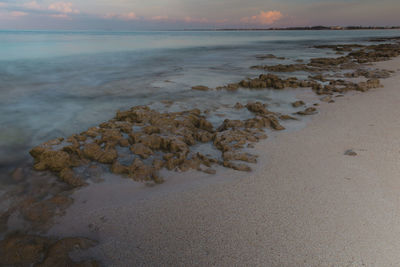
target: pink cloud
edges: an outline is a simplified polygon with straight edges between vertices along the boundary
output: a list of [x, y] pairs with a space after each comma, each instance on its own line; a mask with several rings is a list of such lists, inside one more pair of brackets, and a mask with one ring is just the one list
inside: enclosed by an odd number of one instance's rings
[[67, 14], [69, 13], [78, 14], [81, 12], [77, 9], [73, 8], [73, 4], [70, 2], [55, 2], [57, 3], [50, 4], [48, 7], [49, 10], [57, 11], [58, 12]]
[[268, 11], [266, 12], [262, 11], [261, 10], [259, 14], [251, 17], [245, 17], [240, 20], [243, 23], [250, 24], [254, 24], [269, 25], [274, 23], [279, 20], [283, 17], [283, 14], [279, 11], [273, 10], [275, 11]]
[[28, 13], [19, 11], [13, 11], [12, 13], [11, 11], [11, 16], [16, 17], [22, 17], [28, 15]]
[[126, 20], [136, 20], [138, 19], [137, 15], [133, 12], [128, 12], [130, 13], [121, 14], [120, 17], [121, 19]]
[[6, 7], [8, 5], [6, 3], [0, 2], [0, 9], [2, 7]]
[[163, 20], [167, 20], [170, 18], [167, 16], [155, 16], [150, 19], [152, 20], [160, 21]]
[[40, 5], [36, 2], [38, 1], [31, 1], [33, 2], [29, 2], [22, 4], [23, 7], [29, 9], [38, 10], [42, 9]]
[[119, 14], [113, 13], [109, 13], [103, 16], [103, 18], [108, 19], [117, 19], [129, 21], [132, 20], [138, 20], [139, 18], [134, 12], [130, 12], [128, 13]]

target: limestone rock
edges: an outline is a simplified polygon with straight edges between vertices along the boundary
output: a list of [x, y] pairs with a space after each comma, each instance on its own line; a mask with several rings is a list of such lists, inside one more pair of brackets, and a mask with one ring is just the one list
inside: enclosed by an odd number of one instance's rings
[[206, 91], [210, 90], [210, 88], [205, 86], [199, 85], [198, 86], [194, 86], [193, 85], [192, 90], [202, 91]]
[[304, 111], [300, 111], [296, 113], [299, 115], [313, 115], [317, 113], [317, 112], [316, 108], [312, 107], [308, 107], [310, 108], [306, 108]]
[[293, 102], [292, 105], [292, 106], [296, 108], [299, 107], [300, 107], [305, 105], [305, 102], [303, 101], [295, 101], [297, 102]]
[[71, 166], [71, 159], [68, 153], [67, 153], [63, 151], [59, 151], [45, 150], [37, 159], [36, 157], [36, 162], [34, 166], [35, 170], [44, 171], [44, 170], [48, 170], [56, 172], [58, 172], [62, 170]]
[[357, 153], [354, 151], [350, 149], [346, 151], [345, 152], [344, 154], [348, 156], [357, 156]]
[[141, 158], [146, 159], [152, 155], [153, 155], [153, 151], [148, 147], [141, 143], [139, 143], [131, 146], [130, 150], [135, 154], [140, 156]]
[[87, 185], [82, 179], [75, 175], [75, 174], [72, 169], [68, 168], [64, 168], [59, 174], [60, 179], [64, 182], [72, 186], [73, 187], [79, 187]]

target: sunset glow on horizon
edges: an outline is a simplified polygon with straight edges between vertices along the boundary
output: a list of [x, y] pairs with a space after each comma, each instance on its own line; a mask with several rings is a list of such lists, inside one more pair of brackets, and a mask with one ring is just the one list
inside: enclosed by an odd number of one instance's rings
[[339, 1], [327, 0], [269, 0], [265, 1], [259, 0], [242, 1], [234, 0], [206, 1], [182, 0], [167, 0], [129, 1], [125, 0], [105, 1], [88, 0], [84, 1], [71, 0], [65, 1], [43, 0], [0, 0], [0, 29], [102, 29], [125, 30], [168, 29], [185, 29], [200, 28], [204, 29], [221, 28], [259, 28], [328, 25], [344, 26], [348, 25], [381, 26], [400, 25], [400, 20], [397, 13], [400, 8], [400, 2], [396, 0], [384, 0], [379, 2], [368, 0], [343, 0]]

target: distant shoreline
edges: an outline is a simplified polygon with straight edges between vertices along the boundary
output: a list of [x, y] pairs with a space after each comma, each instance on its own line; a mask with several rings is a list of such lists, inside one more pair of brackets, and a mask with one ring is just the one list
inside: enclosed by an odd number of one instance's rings
[[275, 28], [232, 28], [210, 29], [184, 29], [184, 31], [211, 31], [209, 30], [218, 31], [293, 31], [308, 30], [312, 31], [329, 30], [339, 31], [346, 30], [399, 30], [400, 26], [393, 26], [383, 27], [371, 26], [367, 27], [355, 26], [348, 26], [344, 27], [338, 26], [314, 26], [310, 27], [297, 27]]

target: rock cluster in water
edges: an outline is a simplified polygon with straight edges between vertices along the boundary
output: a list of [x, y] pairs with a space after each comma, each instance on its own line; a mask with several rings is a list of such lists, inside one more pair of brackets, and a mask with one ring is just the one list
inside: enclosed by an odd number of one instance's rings
[[[220, 87], [216, 89], [236, 90], [240, 88], [260, 89], [267, 88], [277, 89], [306, 87], [310, 87], [318, 94], [323, 94], [344, 93], [351, 90], [364, 91], [374, 88], [382, 87], [378, 79], [382, 78], [386, 78], [391, 75], [391, 71], [374, 69], [368, 70], [364, 68], [365, 63], [384, 61], [396, 57], [400, 54], [400, 44], [382, 44], [368, 46], [358, 45], [332, 45], [316, 46], [316, 48], [329, 48], [335, 51], [347, 51], [349, 55], [333, 58], [312, 58], [308, 64], [294, 64], [282, 65], [282, 64], [270, 66], [266, 65], [261, 65], [250, 67], [256, 69], [279, 73], [284, 72], [306, 72], [316, 74], [315, 76], [310, 76], [308, 80], [299, 80], [295, 77], [284, 79], [270, 73], [266, 74], [262, 74], [257, 78], [244, 80], [236, 84], [230, 84], [224, 87]], [[369, 80], [356, 83], [348, 80], [332, 79], [324, 78], [323, 72], [335, 72], [337, 77], [341, 75], [346, 78], [356, 78], [362, 76]], [[342, 74], [338, 72], [345, 70], [350, 70], [355, 68], [355, 71]]]
[[[161, 168], [172, 170], [186, 171], [190, 169], [201, 170], [212, 174], [211, 165], [219, 165], [242, 171], [250, 171], [250, 167], [237, 161], [256, 163], [255, 156], [238, 151], [246, 146], [267, 136], [262, 132], [265, 127], [283, 131], [284, 127], [280, 125], [277, 114], [268, 111], [266, 105], [259, 102], [249, 103], [245, 106], [250, 112], [254, 113], [254, 117], [246, 120], [225, 120], [216, 130], [199, 109], [170, 113], [161, 113], [146, 106], [138, 106], [126, 111], [118, 111], [115, 118], [96, 127], [91, 128], [82, 133], [71, 136], [65, 140], [61, 138], [47, 142], [32, 149], [30, 153], [35, 160], [34, 168], [39, 171], [47, 170], [56, 173], [62, 181], [74, 187], [84, 186], [86, 182], [80, 177], [74, 173], [73, 169], [94, 162], [109, 165], [111, 172], [129, 177], [137, 181], [153, 181], [158, 184], [164, 180], [158, 175]], [[212, 143], [215, 148], [221, 152], [221, 158], [215, 158], [191, 151], [191, 147], [200, 143]], [[121, 148], [128, 148], [133, 157], [133, 161], [128, 165], [120, 162], [119, 156]]]

